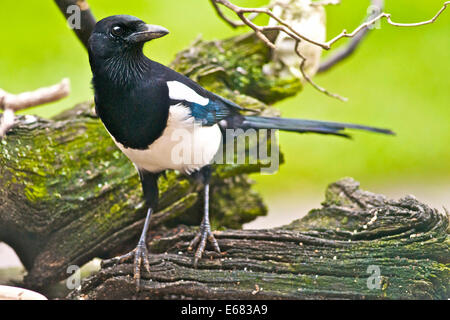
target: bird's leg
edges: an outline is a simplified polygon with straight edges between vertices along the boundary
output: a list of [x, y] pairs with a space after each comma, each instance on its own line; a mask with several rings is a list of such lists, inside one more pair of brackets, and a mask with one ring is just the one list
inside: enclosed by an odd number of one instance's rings
[[197, 267], [198, 261], [202, 256], [206, 247], [206, 244], [208, 240], [213, 246], [216, 253], [220, 254], [220, 249], [217, 241], [212, 233], [209, 218], [209, 181], [205, 183], [204, 196], [204, 214], [203, 219], [201, 223], [199, 232], [190, 243], [188, 249], [191, 252], [196, 245], [197, 248], [194, 259], [194, 267]]
[[142, 263], [148, 273], [150, 270], [148, 255], [148, 251], [146, 243], [146, 236], [149, 226], [151, 216], [152, 212], [152, 208], [148, 208], [147, 214], [144, 225], [137, 247], [125, 255], [119, 256], [103, 262], [104, 265], [117, 264], [125, 262], [134, 259], [134, 278], [136, 282], [136, 288], [138, 292], [140, 285], [141, 273], [141, 269]]

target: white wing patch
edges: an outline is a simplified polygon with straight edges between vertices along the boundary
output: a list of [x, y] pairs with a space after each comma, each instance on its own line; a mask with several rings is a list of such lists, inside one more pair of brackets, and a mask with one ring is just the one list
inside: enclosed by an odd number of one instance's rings
[[192, 89], [180, 82], [176, 81], [168, 81], [167, 84], [169, 91], [169, 97], [174, 100], [183, 100], [198, 104], [204, 106], [209, 103], [209, 99], [201, 96]]

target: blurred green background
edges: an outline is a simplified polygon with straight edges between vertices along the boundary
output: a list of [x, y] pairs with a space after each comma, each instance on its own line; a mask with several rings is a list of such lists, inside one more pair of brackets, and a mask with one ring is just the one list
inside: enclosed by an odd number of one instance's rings
[[[349, 98], [349, 102], [343, 103], [318, 92], [308, 85], [298, 96], [278, 104], [284, 116], [360, 123], [390, 128], [397, 132], [396, 138], [363, 133], [356, 133], [353, 141], [331, 137], [310, 135], [280, 134], [280, 144], [287, 160], [276, 175], [254, 177], [271, 210], [269, 216], [253, 223], [253, 227], [282, 224], [320, 204], [326, 184], [348, 175], [360, 181], [365, 189], [382, 192], [393, 197], [412, 194], [436, 207], [450, 207], [450, 80], [450, 7], [434, 24], [412, 28], [399, 28], [381, 22], [381, 28], [372, 32], [353, 56], [328, 72], [316, 77], [315, 81], [326, 88]], [[12, 93], [16, 93], [55, 83], [67, 76], [72, 80], [72, 92], [70, 97], [56, 103], [25, 111], [47, 117], [93, 97], [90, 82], [91, 75], [86, 52], [69, 28], [52, 0], [23, 2], [1, 1], [0, 28], [2, 44], [0, 52], [0, 87]], [[222, 38], [247, 31], [246, 29], [233, 30], [217, 18], [208, 0], [136, 0], [132, 1], [90, 0], [91, 8], [98, 19], [114, 14], [129, 14], [137, 16], [150, 23], [163, 25], [171, 31], [171, 35], [145, 46], [146, 54], [159, 62], [169, 63], [177, 52], [185, 48], [200, 34], [206, 39]], [[344, 28], [351, 30], [358, 26], [366, 13], [369, 1], [343, 0], [341, 5], [327, 7], [328, 39], [339, 33]], [[443, 4], [444, 0], [387, 0], [385, 12], [391, 12], [394, 22], [415, 22], [430, 19]], [[259, 0], [235, 1], [239, 5], [257, 6], [268, 2]], [[345, 40], [338, 43], [335, 47], [345, 44]]]

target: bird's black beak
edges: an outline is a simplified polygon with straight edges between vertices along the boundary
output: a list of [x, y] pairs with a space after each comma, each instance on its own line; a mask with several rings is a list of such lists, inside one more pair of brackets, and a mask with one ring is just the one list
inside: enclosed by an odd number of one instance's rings
[[161, 26], [155, 25], [150, 25], [146, 24], [141, 27], [141, 30], [138, 31], [133, 33], [128, 37], [131, 42], [139, 43], [140, 42], [145, 42], [162, 37], [168, 34], [169, 32], [167, 29]]

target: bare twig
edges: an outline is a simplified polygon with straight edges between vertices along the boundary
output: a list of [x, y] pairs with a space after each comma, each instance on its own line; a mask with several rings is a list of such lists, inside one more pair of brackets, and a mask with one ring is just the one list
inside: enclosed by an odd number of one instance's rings
[[443, 5], [440, 10], [436, 13], [434, 17], [428, 20], [416, 23], [398, 23], [391, 20], [391, 14], [383, 12], [374, 18], [362, 24], [353, 31], [354, 32], [349, 33], [344, 29], [341, 33], [333, 38], [327, 42], [323, 44], [323, 48], [327, 50], [331, 48], [331, 45], [343, 38], [352, 38], [362, 30], [368, 27], [381, 19], [385, 18], [387, 22], [391, 25], [399, 27], [413, 27], [425, 25], [429, 24], [434, 23], [437, 19], [450, 3], [450, 1], [446, 1]]
[[70, 83], [69, 79], [65, 78], [58, 84], [48, 87], [41, 88], [31, 92], [27, 92], [15, 95], [0, 89], [0, 109], [4, 110], [0, 125], [0, 138], [14, 125], [14, 113], [20, 110], [39, 105], [59, 100], [67, 96], [70, 92]]
[[[391, 14], [383, 12], [363, 23], [350, 33], [345, 30], [330, 40], [325, 42], [316, 41], [302, 34], [294, 29], [288, 22], [274, 14], [269, 7], [255, 8], [249, 8], [237, 6], [228, 0], [211, 0], [222, 19], [224, 16], [218, 5], [222, 5], [235, 13], [242, 22], [242, 24], [238, 24], [233, 21], [234, 27], [244, 24], [251, 28], [259, 39], [265, 43], [270, 48], [275, 49], [275, 45], [265, 36], [265, 31], [276, 31], [283, 32], [296, 41], [297, 45], [301, 41], [306, 41], [320, 47], [325, 50], [329, 50], [333, 44], [343, 38], [353, 38], [358, 35], [361, 31], [366, 30], [376, 22], [385, 19], [391, 25], [399, 27], [411, 27], [420, 26], [432, 23], [437, 19], [450, 3], [450, 1], [445, 2], [441, 8], [434, 17], [429, 20], [416, 23], [400, 23], [392, 21]], [[279, 25], [261, 26], [253, 23], [251, 19], [245, 15], [250, 13], [259, 14], [264, 14], [277, 21]], [[322, 92], [331, 96], [342, 100], [342, 97], [331, 93], [312, 82], [310, 77], [305, 75], [303, 68], [305, 59], [296, 48], [296, 52], [302, 60], [301, 66], [302, 72], [306, 80], [312, 84], [315, 88]], [[230, 24], [231, 20], [227, 18], [223, 20]], [[357, 44], [360, 40], [354, 43], [353, 45]]]
[[[348, 44], [346, 47], [340, 50], [335, 53], [329, 58], [321, 63], [317, 71], [317, 74], [328, 70], [335, 65], [350, 56], [356, 49], [372, 28], [366, 27], [357, 34], [355, 36]], [[374, 9], [365, 20], [366, 21], [373, 19], [377, 16], [383, 11], [384, 7], [384, 0], [371, 0], [371, 6], [367, 9], [372, 8]]]
[[[241, 21], [234, 20], [230, 19], [224, 14], [222, 10], [218, 5], [215, 0], [210, 0], [217, 14], [226, 22], [233, 28], [236, 28], [241, 26], [245, 26], [245, 24]], [[260, 13], [252, 13], [254, 14], [250, 15], [248, 19], [252, 20], [256, 18], [259, 14]]]
[[300, 68], [300, 70], [304, 78], [315, 88], [319, 91], [327, 95], [347, 103], [348, 99], [345, 97], [343, 97], [337, 94], [330, 92], [324, 88], [316, 84], [312, 79], [307, 73], [305, 70], [305, 64], [307, 59], [304, 56], [301, 52], [299, 48], [300, 41], [296, 41], [295, 48], [295, 50], [297, 54], [301, 59]]
[[[344, 29], [341, 33], [330, 40], [326, 42], [320, 42], [309, 38], [301, 34], [295, 30], [284, 20], [274, 15], [269, 8], [248, 8], [236, 6], [227, 0], [211, 0], [217, 3], [223, 5], [236, 13], [243, 23], [253, 29], [258, 34], [262, 34], [266, 31], [277, 30], [285, 33], [290, 36], [295, 40], [301, 41], [302, 40], [306, 41], [321, 47], [322, 49], [329, 50], [334, 43], [344, 37], [351, 38], [353, 37], [362, 30], [368, 27], [384, 17], [390, 25], [401, 27], [412, 27], [426, 25], [434, 22], [446, 8], [450, 3], [450, 1], [445, 2], [441, 8], [432, 19], [426, 21], [415, 23], [399, 23], [392, 21], [391, 14], [385, 13], [384, 12], [360, 25], [353, 32], [349, 33]], [[277, 21], [281, 25], [275, 26], [260, 26], [253, 23], [250, 19], [244, 15], [248, 13], [254, 13], [265, 14]], [[268, 41], [263, 34], [264, 37], [259, 39], [265, 42]], [[269, 41], [268, 45], [273, 48], [273, 44]]]
[[70, 81], [68, 78], [64, 78], [61, 82], [52, 86], [46, 87], [41, 88], [31, 92], [26, 92], [16, 95], [8, 93], [2, 90], [0, 94], [3, 98], [2, 109], [12, 109], [14, 112], [31, 107], [55, 101], [61, 99], [65, 97], [69, 94], [70, 90]]

